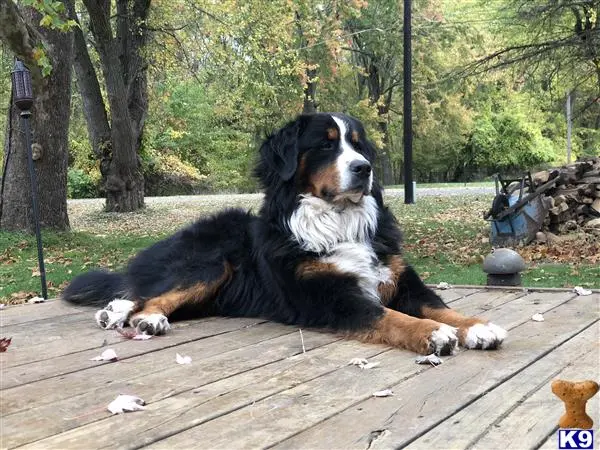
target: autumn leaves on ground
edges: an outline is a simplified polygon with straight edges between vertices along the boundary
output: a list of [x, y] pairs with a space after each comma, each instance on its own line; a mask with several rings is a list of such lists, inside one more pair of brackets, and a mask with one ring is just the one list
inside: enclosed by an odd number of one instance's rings
[[[69, 208], [72, 233], [43, 233], [46, 268], [50, 297], [56, 296], [75, 275], [95, 267], [118, 269], [139, 250], [197, 218], [227, 207], [240, 207], [257, 211], [260, 204], [260, 195], [247, 195], [148, 198], [146, 209], [133, 213], [119, 214], [102, 212], [102, 200], [70, 201]], [[447, 282], [451, 284], [485, 284], [485, 275], [481, 269], [481, 262], [491, 249], [488, 240], [489, 224], [482, 219], [482, 212], [491, 205], [491, 196], [487, 195], [420, 197], [416, 205], [404, 205], [402, 196], [388, 196], [387, 202], [398, 218], [403, 228], [407, 258], [429, 283]], [[545, 244], [534, 244], [517, 249], [530, 266], [524, 277], [525, 286], [568, 287], [578, 285], [590, 288], [600, 288], [600, 237], [572, 234], [559, 243]], [[0, 232], [0, 303], [19, 303], [39, 294], [40, 286], [35, 240], [32, 236]]]

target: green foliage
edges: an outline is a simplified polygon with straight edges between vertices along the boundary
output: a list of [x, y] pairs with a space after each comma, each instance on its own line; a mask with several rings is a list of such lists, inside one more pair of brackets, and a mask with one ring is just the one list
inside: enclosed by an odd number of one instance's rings
[[93, 198], [98, 197], [98, 180], [94, 177], [84, 171], [85, 170], [74, 168], [69, 168], [67, 175], [67, 184], [68, 198]]
[[[556, 134], [560, 131], [555, 128], [556, 124], [546, 120], [551, 116], [537, 111], [528, 100], [528, 94], [508, 93], [506, 88], [498, 92], [498, 96], [493, 95], [491, 102], [481, 108], [482, 112], [475, 117], [471, 134], [466, 149], [465, 155], [469, 163], [486, 168], [491, 171], [503, 171], [531, 169], [545, 163], [561, 162], [562, 146], [558, 145]], [[548, 137], [555, 136], [555, 142]]]
[[196, 83], [189, 82], [180, 84], [163, 86], [159, 92], [162, 102], [156, 104], [156, 117], [162, 120], [151, 120], [148, 126], [146, 145], [149, 158], [153, 163], [147, 166], [150, 172], [155, 174], [161, 164], [179, 160], [180, 167], [187, 167], [187, 177], [197, 185], [195, 190], [217, 192], [231, 192], [252, 190], [254, 186], [250, 173], [255, 153], [253, 134], [226, 123], [228, 115], [224, 111], [213, 106], [217, 102], [216, 95]]
[[[316, 83], [316, 103], [319, 111], [343, 111], [362, 119], [372, 140], [389, 155], [399, 184], [403, 167], [402, 67], [402, 2], [380, 0], [340, 2], [309, 0], [271, 1], [153, 0], [147, 25], [153, 29], [151, 44], [145, 50], [149, 60], [149, 109], [145, 127], [143, 159], [149, 193], [227, 192], [256, 190], [251, 172], [257, 145], [266, 134], [302, 111], [306, 86]], [[414, 167], [417, 181], [457, 181], [481, 177], [496, 170], [529, 169], [539, 164], [561, 164], [565, 162], [566, 130], [564, 107], [566, 91], [574, 91], [573, 151], [575, 155], [600, 154], [600, 101], [592, 51], [568, 53], [566, 47], [557, 47], [527, 63], [514, 62], [491, 72], [473, 63], [504, 47], [533, 44], [561, 33], [572, 36], [576, 21], [575, 9], [584, 18], [589, 5], [600, 2], [560, 1], [553, 10], [545, 1], [417, 0], [413, 4], [413, 55]], [[70, 138], [70, 165], [95, 182], [100, 179], [99, 166], [88, 141], [79, 94], [74, 92]], [[52, 28], [69, 27], [61, 2], [50, 0], [26, 0], [43, 14], [42, 22]], [[8, 98], [11, 56], [0, 54], [0, 98]], [[579, 40], [572, 42], [574, 49], [585, 49], [588, 43]], [[0, 138], [4, 132], [4, 114], [0, 119]], [[96, 53], [92, 52], [93, 64], [98, 64]], [[591, 14], [592, 26], [598, 18]], [[78, 184], [85, 177], [76, 175]]]

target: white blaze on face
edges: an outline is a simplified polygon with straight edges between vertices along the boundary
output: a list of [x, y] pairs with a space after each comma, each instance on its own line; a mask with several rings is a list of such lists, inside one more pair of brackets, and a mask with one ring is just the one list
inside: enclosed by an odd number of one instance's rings
[[[354, 150], [352, 144], [347, 140], [348, 132], [348, 128], [346, 123], [342, 119], [332, 116], [339, 129], [340, 135], [340, 139], [341, 153], [338, 157], [336, 162], [340, 177], [340, 190], [343, 192], [351, 187], [353, 174], [350, 169], [350, 165], [351, 161], [360, 160], [365, 162], [369, 162], [364, 156]], [[369, 179], [369, 192], [372, 185], [373, 176], [372, 172]]]

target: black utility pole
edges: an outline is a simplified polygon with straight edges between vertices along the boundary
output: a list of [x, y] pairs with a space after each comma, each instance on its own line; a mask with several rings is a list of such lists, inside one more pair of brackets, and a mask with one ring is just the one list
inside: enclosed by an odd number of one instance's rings
[[411, 0], [404, 0], [404, 13], [403, 34], [404, 40], [403, 44], [404, 50], [404, 56], [403, 79], [404, 83], [403, 100], [403, 120], [404, 132], [403, 136], [404, 150], [404, 168], [405, 204], [414, 204], [413, 178], [412, 173], [412, 68], [411, 61], [412, 57], [411, 42]]
[[38, 261], [41, 280], [42, 298], [48, 299], [47, 291], [46, 276], [39, 220], [39, 214], [37, 193], [38, 187], [33, 161], [30, 123], [31, 111], [34, 102], [32, 85], [30, 72], [21, 61], [16, 60], [12, 76], [12, 90], [14, 102], [17, 107], [21, 112], [22, 123], [23, 125], [31, 187], [33, 220], [36, 237], [38, 256]]

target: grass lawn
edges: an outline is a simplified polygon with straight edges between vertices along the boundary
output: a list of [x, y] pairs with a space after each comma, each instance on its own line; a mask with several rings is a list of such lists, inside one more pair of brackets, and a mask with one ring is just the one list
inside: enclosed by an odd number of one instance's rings
[[[69, 233], [43, 232], [43, 238], [49, 294], [54, 297], [75, 275], [94, 267], [118, 269], [136, 252], [198, 217], [207, 215], [229, 205], [257, 210], [261, 199], [256, 195], [177, 197], [149, 199], [147, 209], [136, 213], [118, 214], [101, 212], [101, 201], [72, 201], [69, 205], [69, 214], [73, 231]], [[487, 240], [489, 226], [482, 218], [482, 211], [490, 207], [491, 195], [477, 196], [421, 197], [416, 205], [404, 205], [402, 197], [388, 197], [387, 202], [399, 219], [405, 235], [405, 255], [429, 283], [447, 282], [451, 284], [485, 284], [485, 275], [481, 270], [481, 261], [491, 248]], [[524, 285], [542, 287], [570, 287], [578, 285], [600, 289], [600, 239], [587, 236], [550, 246], [538, 244], [518, 249], [531, 266], [524, 274]], [[40, 287], [35, 238], [30, 235], [0, 232], [0, 303], [17, 303], [39, 293]]]

